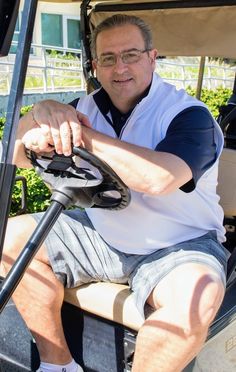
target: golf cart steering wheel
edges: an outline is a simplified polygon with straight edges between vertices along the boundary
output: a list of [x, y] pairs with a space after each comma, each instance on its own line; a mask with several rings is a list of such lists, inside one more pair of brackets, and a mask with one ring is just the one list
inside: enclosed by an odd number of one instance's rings
[[[68, 207], [68, 205], [75, 205], [84, 208], [103, 208], [111, 210], [118, 210], [126, 208], [130, 202], [130, 193], [129, 189], [109, 165], [90, 152], [83, 148], [79, 147], [73, 147], [71, 156], [66, 156], [55, 153], [52, 155], [40, 155], [32, 151], [28, 151], [28, 155], [36, 171], [52, 191], [52, 200], [56, 200]], [[82, 159], [94, 167], [95, 172], [86, 166], [77, 166], [75, 161], [76, 157], [80, 161]], [[99, 170], [99, 177], [96, 175]]]

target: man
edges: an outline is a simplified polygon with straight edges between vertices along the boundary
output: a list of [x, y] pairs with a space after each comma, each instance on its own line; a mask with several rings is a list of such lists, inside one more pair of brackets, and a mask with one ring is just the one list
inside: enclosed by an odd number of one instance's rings
[[[110, 165], [131, 190], [131, 204], [121, 211], [110, 211], [95, 209], [83, 211], [69, 211], [61, 216], [33, 261], [14, 295], [16, 305], [34, 335], [41, 358], [40, 371], [78, 371], [83, 370], [73, 361], [64, 337], [60, 316], [64, 287], [78, 286], [83, 283], [102, 280], [130, 284], [135, 302], [141, 314], [146, 300], [154, 309], [151, 316], [145, 320], [138, 334], [132, 372], [174, 372], [181, 371], [200, 350], [205, 340], [209, 326], [221, 304], [224, 295], [226, 258], [224, 249], [220, 242], [224, 242], [223, 214], [216, 191], [218, 159], [222, 149], [223, 141], [220, 130], [204, 105], [185, 93], [164, 82], [154, 71], [157, 52], [153, 47], [149, 27], [140, 19], [132, 16], [116, 15], [102, 22], [94, 31], [92, 42], [93, 66], [102, 88], [79, 100], [76, 108], [51, 101], [37, 102], [32, 111], [21, 119], [17, 136], [14, 158], [17, 165], [25, 167], [30, 166], [23, 147], [39, 152], [52, 151], [52, 145], [57, 153], [67, 155], [71, 154], [71, 144], [83, 146]], [[9, 221], [4, 253], [4, 266], [7, 271], [30, 235], [40, 217], [36, 215], [15, 217]]]

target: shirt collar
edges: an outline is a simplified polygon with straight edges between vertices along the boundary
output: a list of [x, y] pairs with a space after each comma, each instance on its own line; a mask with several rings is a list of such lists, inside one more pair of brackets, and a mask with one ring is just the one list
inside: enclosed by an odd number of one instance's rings
[[[115, 112], [115, 115], [119, 115], [123, 117], [125, 117], [124, 116], [128, 118], [132, 111], [133, 111], [134, 107], [126, 113], [124, 114], [120, 112], [112, 102], [109, 96], [105, 90], [104, 88], [100, 88], [93, 96], [93, 98], [100, 111], [106, 119], [109, 112], [110, 110], [111, 114]], [[148, 95], [151, 85], [151, 83], [145, 90], [138, 100], [137, 104], [145, 97]]]

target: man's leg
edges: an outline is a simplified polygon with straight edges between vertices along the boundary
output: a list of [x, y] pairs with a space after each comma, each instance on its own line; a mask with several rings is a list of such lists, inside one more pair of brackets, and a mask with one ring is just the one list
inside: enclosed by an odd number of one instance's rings
[[[70, 362], [72, 358], [65, 339], [61, 321], [61, 310], [64, 294], [64, 290], [63, 286], [56, 278], [50, 266], [44, 244], [31, 263], [29, 267], [13, 296], [14, 301], [18, 309], [35, 338], [40, 355], [42, 361], [49, 363], [62, 365]], [[36, 223], [31, 216], [26, 215], [18, 217], [11, 218], [8, 222], [2, 265], [7, 273], [34, 230]]]
[[195, 263], [186, 263], [177, 267], [159, 282], [147, 301], [157, 310], [145, 321], [138, 334], [132, 372], [180, 372], [196, 355], [200, 350], [206, 338], [209, 326], [216, 314], [222, 301], [224, 294], [224, 287], [220, 278], [215, 272], [206, 265]]

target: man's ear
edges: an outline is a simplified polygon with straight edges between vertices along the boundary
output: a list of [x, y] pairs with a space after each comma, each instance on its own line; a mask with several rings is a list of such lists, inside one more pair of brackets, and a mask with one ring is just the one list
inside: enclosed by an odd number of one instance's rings
[[152, 62], [156, 62], [155, 61], [158, 55], [157, 49], [152, 49], [149, 53], [150, 58]]
[[94, 71], [97, 69], [97, 62], [94, 60], [92, 60], [92, 67]]
[[155, 71], [156, 65], [156, 59], [158, 54], [156, 49], [152, 49], [149, 53], [150, 62], [152, 67], [152, 70]]

